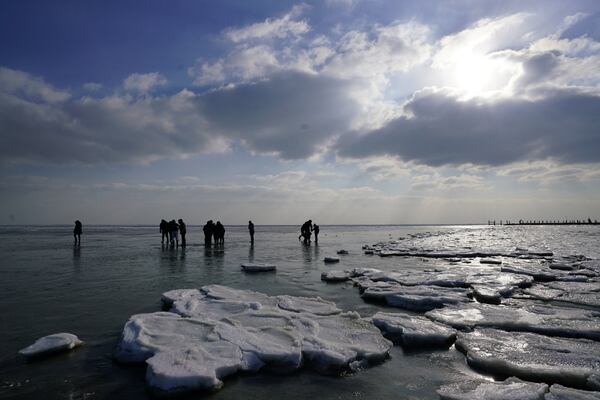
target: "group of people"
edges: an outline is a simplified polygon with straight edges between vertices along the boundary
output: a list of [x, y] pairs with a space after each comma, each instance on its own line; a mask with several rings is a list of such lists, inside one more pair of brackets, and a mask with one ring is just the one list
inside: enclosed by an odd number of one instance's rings
[[186, 248], [186, 225], [182, 219], [180, 219], [176, 222], [174, 219], [168, 222], [166, 220], [162, 219], [159, 226], [159, 230], [161, 234], [161, 243], [164, 244], [166, 239], [168, 245], [179, 247], [179, 233], [181, 236], [181, 246]]
[[205, 238], [205, 246], [211, 246], [213, 237], [215, 245], [224, 245], [225, 229], [224, 227], [219, 220], [216, 224], [211, 220], [210, 220], [203, 226], [203, 230]]
[[301, 233], [297, 239], [302, 240], [306, 244], [310, 244], [312, 232], [315, 236], [315, 243], [318, 243], [318, 237], [320, 229], [318, 225], [312, 223], [312, 220], [307, 220], [301, 227]]

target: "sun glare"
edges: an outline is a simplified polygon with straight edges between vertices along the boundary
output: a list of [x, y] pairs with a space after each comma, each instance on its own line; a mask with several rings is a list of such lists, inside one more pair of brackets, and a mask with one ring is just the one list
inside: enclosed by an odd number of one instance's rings
[[489, 96], [508, 91], [510, 79], [515, 72], [515, 66], [506, 61], [481, 54], [478, 54], [468, 51], [457, 54], [448, 75], [450, 85], [462, 91], [469, 97], [478, 96]]

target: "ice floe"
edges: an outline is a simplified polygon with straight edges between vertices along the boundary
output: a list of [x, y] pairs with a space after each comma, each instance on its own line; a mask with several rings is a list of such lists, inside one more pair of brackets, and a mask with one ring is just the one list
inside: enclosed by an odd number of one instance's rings
[[577, 308], [568, 308], [534, 304], [515, 304], [515, 306], [499, 306], [475, 303], [453, 306], [427, 312], [425, 315], [435, 321], [446, 324], [458, 329], [495, 328], [508, 331], [518, 331], [539, 333], [546, 335], [573, 338], [583, 338], [600, 341], [600, 313]]
[[330, 271], [326, 271], [321, 274], [321, 278], [323, 281], [332, 282], [341, 282], [346, 281], [350, 279], [350, 273], [346, 271], [337, 270], [334, 270]]
[[583, 282], [556, 281], [543, 284], [539, 284], [524, 290], [524, 293], [540, 300], [550, 300], [589, 306], [600, 307], [600, 282], [597, 281]]
[[50, 335], [38, 339], [31, 345], [19, 351], [19, 354], [23, 355], [29, 358], [39, 357], [72, 349], [83, 344], [83, 343], [76, 335], [69, 333], [59, 333]]
[[340, 261], [340, 257], [328, 256], [326, 258], [325, 256], [323, 261], [326, 263], [336, 263]]
[[492, 329], [478, 329], [471, 333], [458, 333], [455, 345], [457, 349], [466, 354], [468, 364], [475, 368], [494, 374], [505, 376], [514, 376], [526, 380], [541, 381], [549, 383], [559, 383], [567, 386], [584, 388], [592, 390], [600, 390], [600, 372], [599, 365], [600, 343], [584, 339], [569, 339], [549, 337], [533, 333], [515, 332], [508, 332]]
[[510, 378], [504, 381], [498, 382], [467, 380], [462, 382], [442, 386], [437, 392], [442, 400], [545, 400], [545, 395], [548, 390], [548, 385], [543, 383], [537, 383], [527, 382], [514, 378]]
[[444, 347], [448, 347], [452, 345], [456, 337], [456, 331], [444, 325], [434, 322], [424, 317], [395, 313], [377, 312], [371, 319], [374, 325], [379, 328], [388, 339], [401, 344], [406, 347], [429, 346]]
[[454, 288], [423, 286], [404, 286], [393, 283], [389, 283], [385, 285], [374, 285], [366, 288], [361, 296], [364, 299], [383, 301], [391, 306], [408, 310], [417, 311], [428, 311], [437, 308], [444, 307], [445, 305], [471, 301], [467, 296], [468, 290], [460, 288]]
[[549, 392], [545, 396], [545, 400], [600, 400], [600, 392], [596, 391], [587, 391], [569, 388], [558, 384], [555, 384], [550, 387]]
[[146, 377], [149, 386], [158, 393], [169, 394], [199, 389], [219, 389], [225, 377], [240, 371], [256, 371], [262, 368], [274, 368], [281, 372], [295, 370], [305, 363], [320, 371], [331, 373], [357, 369], [382, 361], [387, 357], [392, 345], [372, 324], [353, 312], [343, 312], [331, 302], [318, 298], [286, 296], [268, 296], [261, 293], [211, 284], [196, 291], [170, 291], [165, 297], [172, 300], [172, 311], [133, 315], [126, 324], [115, 357], [122, 362], [146, 362], [148, 366]]
[[241, 264], [241, 267], [243, 271], [248, 272], [268, 272], [277, 270], [275, 265], [267, 264], [253, 264], [247, 263], [249, 264]]

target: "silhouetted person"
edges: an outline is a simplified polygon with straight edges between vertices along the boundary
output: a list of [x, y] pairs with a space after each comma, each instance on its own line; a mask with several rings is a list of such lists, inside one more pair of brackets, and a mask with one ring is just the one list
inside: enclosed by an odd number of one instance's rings
[[81, 236], [82, 232], [82, 223], [78, 220], [76, 220], [75, 223], [74, 232], [73, 230], [74, 240], [74, 245], [80, 245]]
[[318, 225], [315, 223], [313, 226], [312, 231], [314, 232], [315, 238], [315, 243], [318, 243], [318, 237], [320, 229]]
[[310, 241], [312, 226], [312, 220], [308, 220], [302, 225], [301, 229], [301, 233], [299, 237], [299, 240], [302, 236], [304, 239], [304, 243], [309, 245]]
[[166, 220], [162, 219], [159, 226], [159, 230], [161, 233], [161, 243], [164, 244], [166, 238], [167, 244], [169, 241], [168, 224]]
[[179, 227], [175, 220], [171, 220], [168, 224], [168, 228], [170, 241], [171, 246], [175, 245], [175, 243], [178, 247], [178, 235]]
[[215, 230], [216, 244], [224, 245], [224, 242], [225, 229], [224, 227], [219, 220], [217, 222], [214, 229]]
[[186, 225], [182, 219], [179, 219], [178, 222], [179, 230], [181, 237], [181, 245], [182, 247], [186, 247]]
[[210, 220], [203, 226], [203, 230], [205, 237], [205, 246], [211, 246], [211, 244], [213, 233], [213, 224], [212, 220]]
[[249, 219], [248, 226], [248, 230], [250, 235], [251, 243], [254, 243], [254, 235], [255, 231], [253, 222], [250, 220]]

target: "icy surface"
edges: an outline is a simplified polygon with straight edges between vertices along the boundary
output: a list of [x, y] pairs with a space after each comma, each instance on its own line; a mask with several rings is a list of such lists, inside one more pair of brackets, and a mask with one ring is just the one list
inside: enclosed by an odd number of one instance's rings
[[404, 286], [392, 283], [382, 285], [373, 285], [366, 288], [361, 296], [365, 299], [383, 301], [391, 306], [408, 310], [417, 311], [427, 311], [450, 304], [455, 304], [463, 302], [471, 302], [467, 295], [467, 289], [424, 286]]
[[567, 308], [532, 304], [528, 305], [518, 304], [514, 306], [499, 306], [474, 303], [454, 306], [428, 312], [426, 316], [434, 320], [451, 326], [458, 329], [469, 329], [485, 327], [513, 331], [533, 332], [553, 336], [577, 338], [585, 338], [600, 341], [600, 313], [592, 311], [574, 308]]
[[265, 264], [241, 264], [241, 268], [246, 272], [266, 272], [273, 271], [277, 270], [275, 265]]
[[334, 282], [341, 282], [346, 281], [350, 279], [350, 273], [345, 271], [337, 270], [334, 270], [330, 271], [326, 271], [321, 274], [321, 278], [323, 281]]
[[466, 354], [469, 365], [493, 374], [513, 376], [526, 380], [541, 381], [594, 390], [600, 389], [599, 385], [600, 363], [600, 343], [583, 339], [572, 339], [554, 338], [532, 333], [508, 332], [491, 329], [478, 329], [471, 333], [459, 333], [455, 344], [457, 349]]
[[543, 400], [549, 386], [543, 383], [535, 383], [522, 381], [513, 377], [502, 382], [476, 381], [468, 381], [442, 386], [437, 392], [442, 400]]
[[219, 389], [225, 377], [240, 371], [256, 371], [264, 367], [274, 368], [280, 371], [293, 371], [305, 363], [320, 371], [335, 373], [367, 366], [385, 360], [392, 346], [373, 325], [353, 312], [344, 313], [331, 302], [318, 298], [284, 296], [268, 296], [260, 293], [211, 284], [195, 292], [171, 291], [167, 297], [173, 300], [172, 312], [133, 315], [126, 324], [116, 354], [117, 359], [124, 362], [146, 362], [148, 366], [146, 380], [154, 391], [169, 394], [200, 389]]
[[433, 322], [424, 317], [395, 313], [377, 312], [371, 319], [374, 325], [378, 327], [387, 338], [395, 342], [401, 343], [404, 347], [415, 347], [424, 345], [431, 346], [450, 347], [456, 338], [456, 332], [455, 330], [441, 324]]
[[69, 333], [59, 333], [50, 335], [38, 339], [31, 345], [19, 351], [19, 354], [29, 357], [36, 357], [69, 350], [74, 348], [83, 344], [83, 343], [76, 335]]
[[163, 293], [161, 299], [164, 304], [170, 307], [175, 301], [183, 299], [187, 297], [199, 295], [200, 293], [198, 289], [176, 289]]
[[525, 293], [535, 298], [543, 300], [550, 300], [590, 306], [600, 307], [600, 281], [580, 282], [573, 282], [557, 281], [548, 283], [541, 285], [536, 285], [531, 288], [524, 290]]
[[545, 397], [545, 400], [600, 400], [600, 392], [596, 391], [586, 391], [568, 388], [558, 384], [550, 386], [549, 393], [548, 392]]

